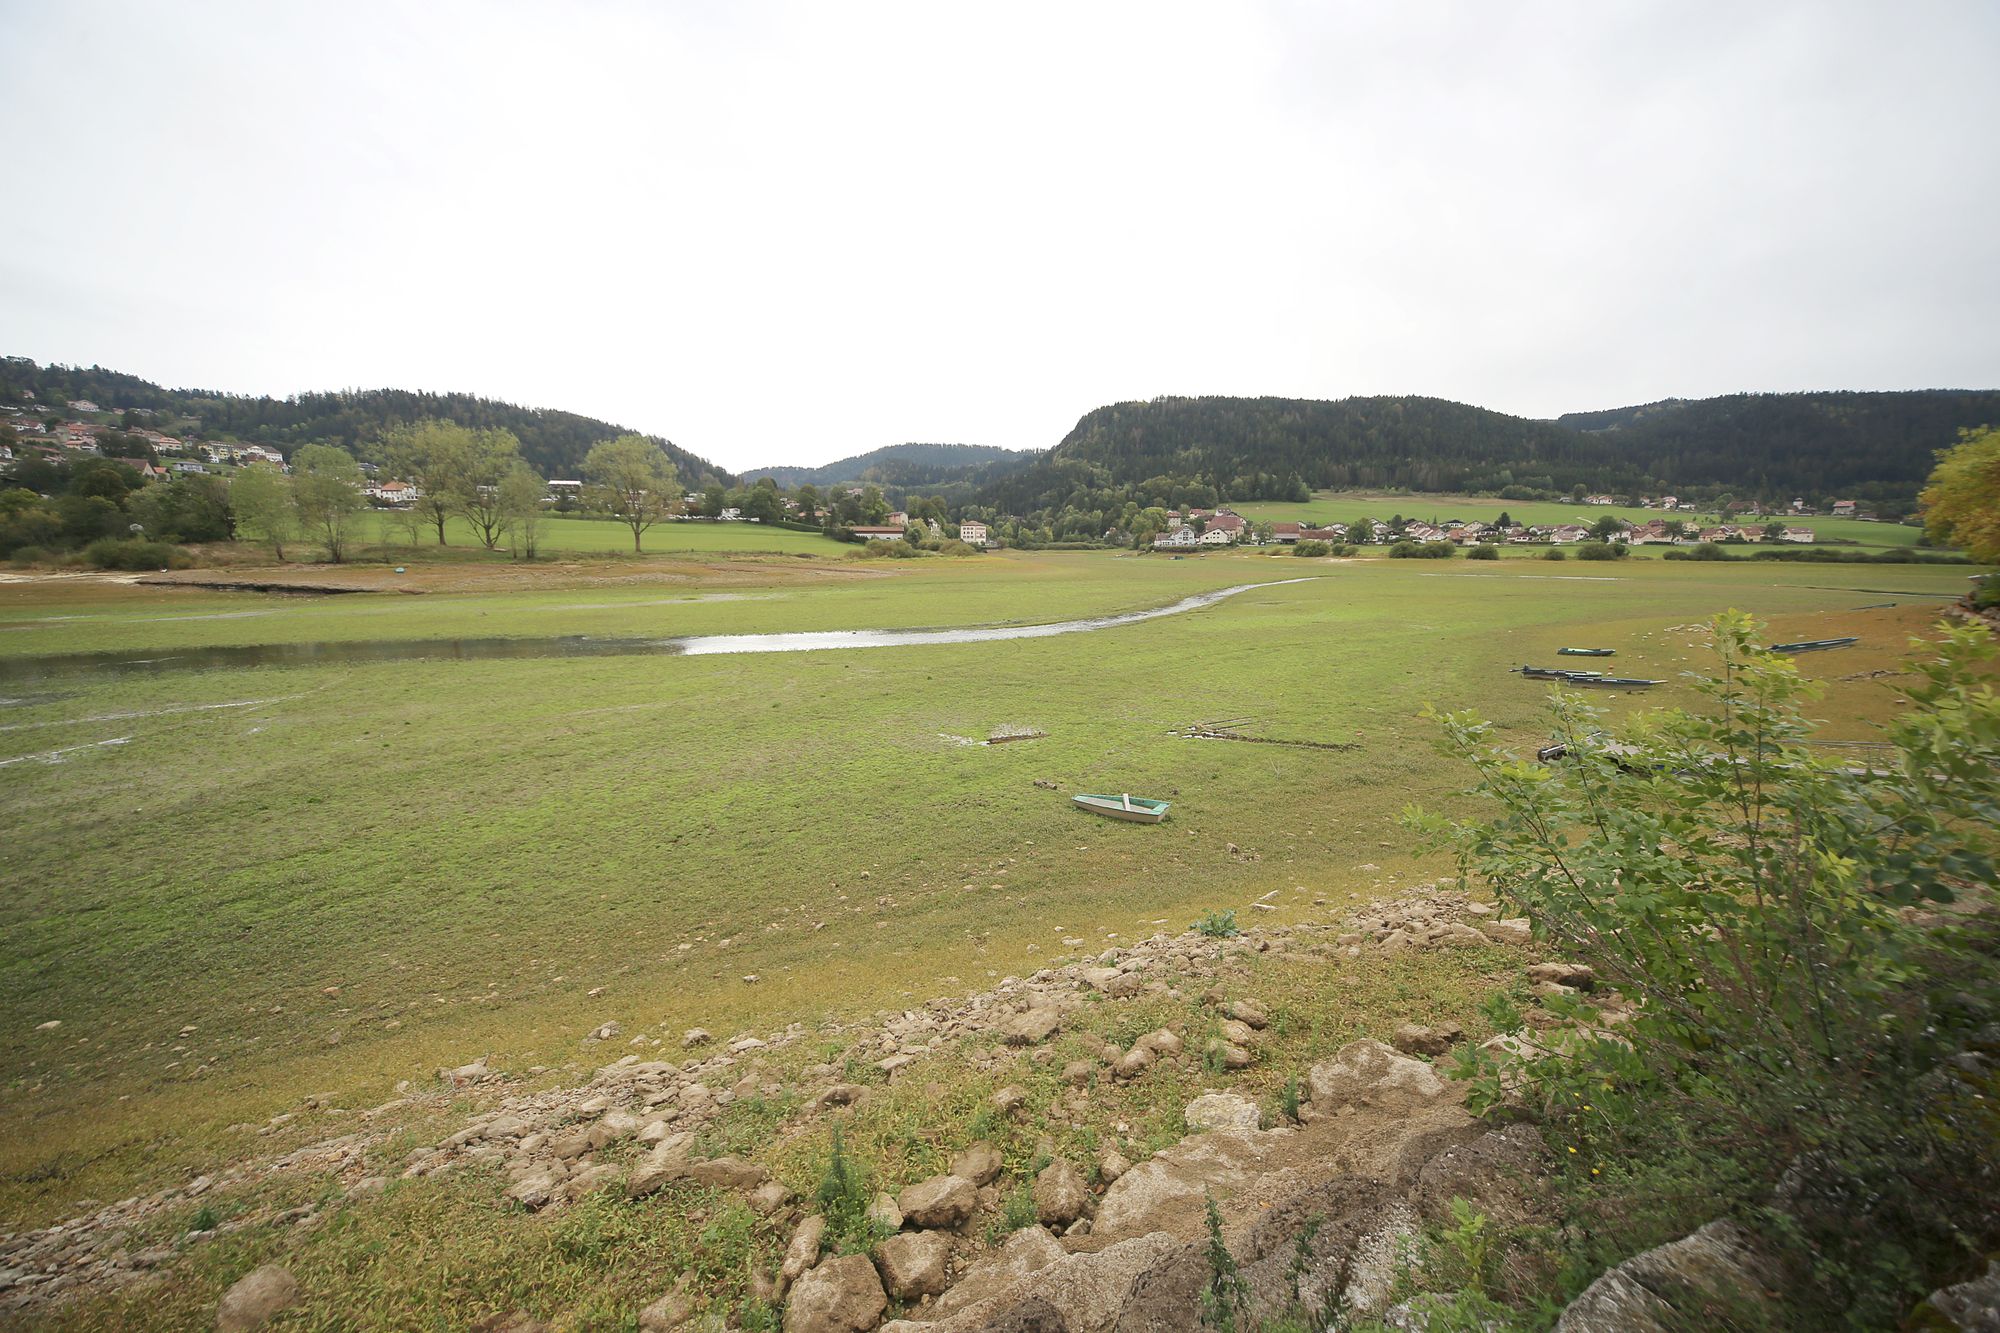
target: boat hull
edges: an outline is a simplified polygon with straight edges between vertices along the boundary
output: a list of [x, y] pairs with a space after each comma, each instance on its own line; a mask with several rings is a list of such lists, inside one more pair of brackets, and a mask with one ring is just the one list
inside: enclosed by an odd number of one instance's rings
[[1073, 804], [1081, 809], [1110, 818], [1139, 823], [1156, 824], [1165, 819], [1171, 803], [1115, 795], [1079, 794], [1072, 797]]

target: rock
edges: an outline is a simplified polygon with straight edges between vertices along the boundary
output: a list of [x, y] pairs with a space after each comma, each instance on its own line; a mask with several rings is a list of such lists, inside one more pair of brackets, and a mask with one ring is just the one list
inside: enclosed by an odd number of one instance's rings
[[35, 1030], [39, 1032], [50, 1032], [58, 1030], [62, 1025], [61, 1020], [50, 1020], [37, 1024]]
[[1184, 1111], [1184, 1119], [1190, 1131], [1199, 1132], [1220, 1129], [1235, 1129], [1256, 1130], [1261, 1126], [1261, 1111], [1250, 1099], [1232, 1093], [1208, 1093], [1189, 1103]]
[[481, 1081], [489, 1077], [486, 1057], [483, 1056], [471, 1062], [448, 1070], [439, 1070], [439, 1078], [457, 1087]]
[[998, 1250], [967, 1270], [935, 1304], [939, 1316], [949, 1316], [1001, 1293], [1021, 1279], [1065, 1258], [1066, 1253], [1059, 1242], [1043, 1227], [1033, 1226], [1015, 1231], [1007, 1237]]
[[711, 1187], [748, 1192], [756, 1189], [768, 1180], [768, 1173], [762, 1167], [733, 1156], [726, 1156], [712, 1160], [689, 1163], [686, 1173], [700, 1183]]
[[1254, 1001], [1246, 1000], [1238, 1000], [1230, 1005], [1227, 1011], [1229, 1017], [1245, 1024], [1254, 1029], [1261, 1030], [1269, 1026], [1269, 1019], [1263, 1008]]
[[601, 1042], [614, 1038], [621, 1034], [623, 1028], [617, 1021], [613, 1020], [600, 1025], [589, 1034], [588, 1040]]
[[887, 1307], [887, 1298], [874, 1265], [865, 1255], [846, 1255], [827, 1260], [801, 1277], [793, 1287], [785, 1310], [784, 1333], [861, 1333], [874, 1327]]
[[1179, 1054], [1184, 1047], [1181, 1038], [1169, 1029], [1162, 1028], [1142, 1036], [1134, 1045], [1149, 1050], [1159, 1057], [1170, 1058]]
[[972, 1215], [977, 1203], [977, 1191], [971, 1181], [961, 1176], [946, 1174], [906, 1187], [895, 1201], [907, 1222], [923, 1228], [947, 1228], [959, 1225]]
[[261, 1328], [275, 1315], [300, 1303], [300, 1289], [292, 1275], [283, 1266], [268, 1264], [255, 1269], [229, 1287], [219, 1303], [216, 1319], [217, 1333], [242, 1333]]
[[837, 1083], [828, 1088], [817, 1097], [814, 1104], [816, 1110], [823, 1110], [833, 1107], [854, 1105], [865, 1097], [867, 1090], [864, 1085], [849, 1083]]
[[1081, 1174], [1066, 1159], [1058, 1158], [1037, 1175], [1033, 1188], [1033, 1196], [1038, 1218], [1044, 1225], [1059, 1226], [1072, 1222], [1083, 1215], [1089, 1204], [1089, 1192]]
[[1156, 1058], [1151, 1050], [1141, 1047], [1134, 1048], [1122, 1054], [1113, 1062], [1112, 1071], [1114, 1077], [1123, 1080], [1128, 1080], [1139, 1076], [1152, 1066]]
[[511, 1312], [490, 1316], [471, 1325], [471, 1333], [553, 1333], [553, 1326], [524, 1310], [516, 1310]]
[[639, 1333], [665, 1333], [684, 1324], [694, 1315], [694, 1303], [688, 1292], [688, 1278], [684, 1275], [672, 1289], [642, 1309], [638, 1317]]
[[715, 1038], [705, 1029], [697, 1027], [687, 1030], [683, 1035], [681, 1044], [684, 1049], [690, 1049], [711, 1043]]
[[825, 1217], [815, 1214], [802, 1220], [794, 1230], [782, 1259], [780, 1270], [781, 1283], [788, 1285], [794, 1282], [817, 1264], [826, 1229]]
[[1115, 1147], [1107, 1143], [1100, 1147], [1097, 1165], [1099, 1178], [1107, 1184], [1113, 1183], [1131, 1169], [1131, 1162]]
[[1052, 1007], [1036, 1007], [1004, 1018], [996, 1025], [996, 1029], [1009, 1045], [1035, 1045], [1044, 1041], [1060, 1028], [1061, 1018], [1060, 1012]]
[[1074, 1060], [1066, 1063], [1063, 1070], [1063, 1080], [1072, 1086], [1083, 1087], [1091, 1083], [1095, 1077], [1098, 1068], [1094, 1062], [1086, 1060]]
[[1420, 1107], [1444, 1096], [1448, 1088], [1430, 1065], [1401, 1054], [1379, 1041], [1364, 1039], [1347, 1044], [1333, 1060], [1314, 1065], [1308, 1076], [1311, 1100], [1324, 1111], [1343, 1105], [1368, 1105], [1391, 1109]]
[[768, 1180], [747, 1193], [747, 1201], [750, 1208], [760, 1216], [768, 1217], [777, 1214], [788, 1206], [794, 1198], [792, 1191], [776, 1180]]
[[1586, 965], [1566, 962], [1543, 962], [1530, 965], [1524, 972], [1528, 980], [1535, 983], [1558, 985], [1582, 991], [1594, 990], [1596, 983], [1595, 970]]
[[1114, 967], [1088, 967], [1081, 970], [1079, 977], [1088, 988], [1102, 993], [1122, 974]]
[[1530, 919], [1525, 917], [1488, 920], [1479, 923], [1479, 929], [1494, 943], [1523, 947], [1532, 941], [1532, 928]]
[[902, 1232], [885, 1240], [875, 1249], [875, 1262], [887, 1294], [900, 1302], [942, 1294], [947, 1285], [947, 1268], [952, 1252], [952, 1244], [948, 1235], [935, 1231]]
[[1449, 1226], [1453, 1198], [1464, 1199], [1502, 1228], [1524, 1225], [1544, 1206], [1542, 1182], [1548, 1170], [1547, 1147], [1539, 1131], [1529, 1124], [1516, 1124], [1485, 1133], [1473, 1141], [1448, 1147], [1423, 1165], [1411, 1197], [1428, 1222]]
[[1216, 1039], [1211, 1041], [1206, 1048], [1209, 1055], [1226, 1070], [1234, 1071], [1249, 1068], [1255, 1061], [1254, 1054], [1246, 1048], [1231, 1042]]
[[1993, 1333], [2000, 1328], [2000, 1261], [1992, 1261], [1983, 1276], [1936, 1291], [1926, 1301], [1929, 1309], [1949, 1320], [1962, 1333]]
[[356, 1181], [345, 1190], [345, 1198], [356, 1201], [379, 1197], [387, 1191], [389, 1183], [385, 1177], [377, 1176], [369, 1176]]
[[887, 1193], [877, 1193], [864, 1214], [871, 1223], [885, 1231], [892, 1232], [901, 1231], [905, 1218], [895, 1199]]
[[1657, 1333], [1694, 1327], [1718, 1327], [1725, 1321], [1760, 1328], [1776, 1311], [1767, 1293], [1779, 1279], [1755, 1248], [1753, 1235], [1735, 1222], [1717, 1221], [1703, 1226], [1689, 1236], [1634, 1256], [1604, 1273], [1567, 1307], [1555, 1326], [1555, 1333]]
[[1219, 1025], [1219, 1030], [1225, 1042], [1246, 1047], [1256, 1040], [1256, 1030], [1246, 1024], [1234, 1019], [1224, 1019]]
[[990, 1143], [983, 1141], [973, 1144], [952, 1158], [949, 1174], [965, 1177], [979, 1187], [989, 1184], [999, 1175], [1003, 1167], [1003, 1160], [1000, 1151]]
[[514, 1200], [530, 1211], [536, 1211], [546, 1206], [552, 1199], [556, 1188], [564, 1178], [556, 1169], [544, 1167], [518, 1179], [506, 1192], [506, 1197]]
[[990, 1099], [990, 1104], [1002, 1115], [1011, 1117], [1025, 1107], [1027, 1100], [1026, 1092], [1015, 1085], [1010, 1084], [996, 1091]]
[[1446, 1054], [1455, 1042], [1463, 1039], [1463, 1031], [1455, 1023], [1439, 1030], [1408, 1022], [1401, 1023], [1392, 1036], [1391, 1043], [1397, 1050], [1409, 1055], [1434, 1057]]

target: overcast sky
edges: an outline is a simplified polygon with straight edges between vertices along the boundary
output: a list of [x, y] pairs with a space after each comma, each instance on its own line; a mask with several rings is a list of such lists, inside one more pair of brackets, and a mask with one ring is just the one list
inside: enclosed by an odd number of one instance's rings
[[1282, 4], [462, 3], [301, 5], [0, 0], [5, 201], [0, 207], [0, 353], [118, 368], [166, 383], [256, 393], [385, 386], [465, 391], [581, 412], [662, 435], [727, 467], [818, 461], [906, 439], [1048, 447], [1097, 404], [1167, 394], [1433, 394], [1533, 416], [1746, 389], [2000, 387], [2000, 6], [1989, 3], [1468, 3]]

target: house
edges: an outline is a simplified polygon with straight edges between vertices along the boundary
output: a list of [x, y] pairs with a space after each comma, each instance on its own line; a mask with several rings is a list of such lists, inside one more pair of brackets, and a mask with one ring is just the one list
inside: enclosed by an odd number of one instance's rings
[[260, 445], [251, 445], [242, 451], [241, 458], [246, 461], [255, 461], [281, 465], [285, 462], [282, 453], [276, 449]]
[[1240, 516], [1222, 511], [1218, 511], [1207, 523], [1204, 538], [1211, 532], [1221, 531], [1226, 535], [1226, 541], [1232, 542], [1238, 539], [1245, 533], [1247, 526], [1246, 521]]
[[13, 461], [14, 455], [12, 450], [8, 445], [0, 444], [0, 462], [9, 462]]
[[974, 521], [963, 521], [959, 526], [959, 540], [971, 546], [982, 548], [987, 545], [989, 537], [988, 526], [982, 522]]
[[1630, 529], [1626, 535], [1627, 542], [1633, 545], [1656, 544], [1671, 544], [1674, 540], [1668, 530], [1664, 520], [1654, 520]]
[[732, 522], [743, 521], [744, 515], [739, 507], [728, 507], [721, 510], [718, 516], [719, 520]]
[[1271, 525], [1273, 540], [1282, 544], [1293, 544], [1301, 540], [1304, 529], [1302, 524], [1294, 522], [1276, 522]]
[[1673, 510], [1679, 507], [1678, 498], [1672, 495], [1662, 495], [1658, 501], [1658, 507], [1667, 510]]
[[1156, 537], [1153, 544], [1156, 549], [1190, 549], [1200, 545], [1201, 538], [1192, 527], [1183, 525], [1166, 534]]
[[85, 413], [97, 413], [103, 409], [90, 400], [70, 400], [67, 405], [70, 410]]
[[883, 521], [885, 525], [901, 528], [907, 528], [910, 522], [908, 514], [903, 511], [895, 511], [888, 514]]
[[1549, 534], [1549, 540], [1556, 544], [1573, 544], [1585, 541], [1589, 535], [1589, 530], [1581, 525], [1566, 524], [1554, 527]]
[[421, 496], [421, 491], [411, 484], [396, 480], [374, 484], [368, 488], [368, 493], [390, 504], [407, 504], [412, 503]]
[[1199, 541], [1201, 545], [1218, 547], [1232, 544], [1236, 539], [1235, 531], [1226, 527], [1210, 526], [1201, 534]]
[[193, 460], [183, 459], [174, 461], [174, 471], [185, 474], [207, 474], [208, 468], [203, 462]]
[[1786, 527], [1781, 534], [1780, 540], [1786, 542], [1808, 544], [1815, 541], [1815, 534], [1812, 529], [1806, 528]]
[[1835, 517], [1853, 517], [1856, 509], [1856, 502], [1852, 500], [1838, 500], [1833, 503], [1831, 511]]
[[117, 458], [110, 461], [131, 469], [147, 480], [163, 478], [169, 474], [163, 469], [158, 467], [148, 460], [141, 458]]
[[1606, 494], [1588, 495], [1583, 502], [1587, 505], [1598, 506], [1613, 506], [1618, 502], [1614, 496]]
[[1347, 535], [1347, 525], [1336, 523], [1325, 527], [1315, 528], [1303, 528], [1299, 535], [1301, 540], [1314, 540], [1332, 543], [1344, 543]]
[[579, 479], [551, 479], [547, 484], [549, 498], [559, 501], [566, 496], [574, 499], [580, 497], [583, 484]]
[[46, 426], [42, 421], [24, 418], [11, 423], [13, 428], [18, 434], [29, 434], [40, 435], [46, 433]]
[[879, 526], [860, 526], [849, 529], [855, 537], [864, 541], [887, 540], [904, 540], [906, 536], [905, 529], [899, 527]]
[[1716, 543], [1732, 539], [1738, 536], [1738, 530], [1731, 526], [1717, 526], [1701, 530], [1699, 534], [1701, 541], [1707, 543]]

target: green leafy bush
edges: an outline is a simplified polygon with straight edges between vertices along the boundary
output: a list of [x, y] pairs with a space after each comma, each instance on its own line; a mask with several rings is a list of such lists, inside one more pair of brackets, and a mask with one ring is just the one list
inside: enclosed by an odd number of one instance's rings
[[1581, 560], [1594, 561], [1604, 561], [1622, 558], [1629, 554], [1629, 549], [1625, 544], [1596, 541], [1586, 541], [1577, 545], [1577, 558]]
[[1555, 561], [1561, 561], [1567, 559], [1567, 551], [1561, 547], [1551, 546], [1542, 553], [1541, 559]]
[[121, 539], [107, 537], [91, 542], [83, 551], [85, 562], [97, 568], [130, 571], [142, 571], [189, 567], [192, 562], [179, 548], [162, 543], [133, 539]]
[[1891, 1327], [1921, 1292], [1973, 1266], [1995, 1237], [1991, 1050], [2000, 1009], [2000, 925], [1988, 911], [1939, 910], [1970, 890], [1976, 908], [1990, 901], [2000, 792], [2000, 698], [1981, 673], [1993, 646], [1984, 630], [1944, 628], [1913, 662], [1906, 714], [1887, 729], [1891, 750], [1862, 767], [1815, 749], [1803, 709], [1818, 691], [1791, 660], [1755, 648], [1762, 627], [1735, 611], [1714, 621], [1720, 668], [1698, 687], [1703, 706], [1633, 717], [1614, 730], [1603, 713], [1575, 695], [1551, 697], [1556, 736], [1569, 750], [1560, 767], [1515, 759], [1490, 724], [1465, 712], [1442, 717], [1447, 749], [1471, 761], [1495, 817], [1454, 822], [1413, 813], [1410, 820], [1547, 937], [1579, 955], [1635, 1006], [1616, 1029], [1594, 1025], [1591, 1007], [1576, 998], [1543, 1002], [1585, 1021], [1581, 1030], [1512, 1055], [1476, 1051], [1465, 1063], [1483, 1109], [1525, 1099], [1567, 1144], [1566, 1203], [1599, 1262], [1670, 1237], [1692, 1199], [1703, 1213], [1747, 1215], [1796, 1268], [1798, 1327]]
[[1442, 541], [1418, 542], [1405, 540], [1393, 543], [1390, 547], [1389, 553], [1392, 558], [1450, 559], [1455, 553], [1455, 548], [1451, 543]]
[[23, 568], [39, 564], [52, 563], [54, 558], [50, 552], [41, 546], [27, 545], [14, 550], [10, 557], [10, 561], [15, 567]]
[[1497, 547], [1483, 544], [1474, 547], [1467, 552], [1467, 559], [1490, 561], [1499, 559], [1499, 553]]
[[1330, 543], [1320, 540], [1301, 540], [1292, 549], [1292, 555], [1300, 557], [1324, 557], [1332, 554], [1333, 549]]
[[1233, 937], [1241, 933], [1234, 909], [1217, 911], [1213, 910], [1207, 912], [1192, 924], [1192, 929], [1201, 934], [1213, 938], [1224, 938]]

